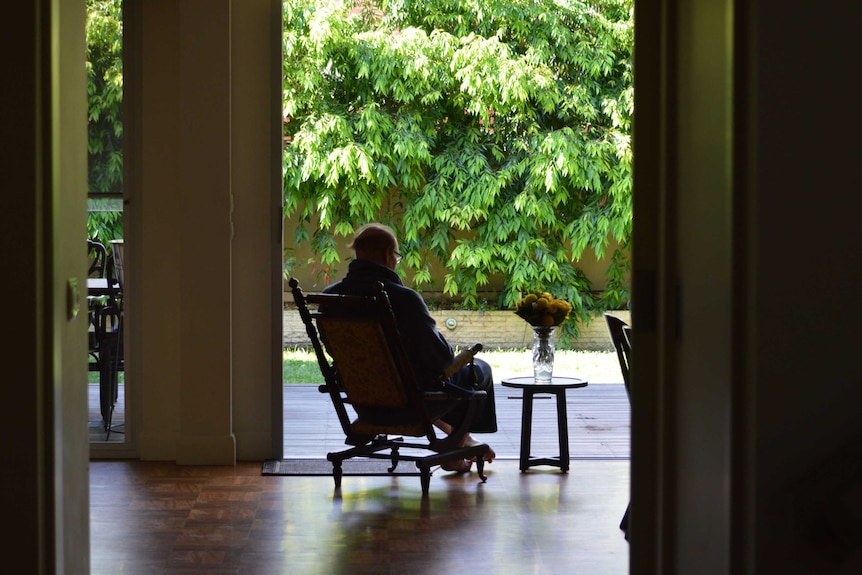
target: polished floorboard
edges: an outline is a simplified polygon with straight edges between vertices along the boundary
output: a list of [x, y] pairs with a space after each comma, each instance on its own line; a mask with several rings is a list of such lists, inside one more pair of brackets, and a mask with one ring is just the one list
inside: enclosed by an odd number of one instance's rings
[[231, 466], [179, 466], [170, 462], [92, 461], [90, 467], [91, 574], [287, 574], [291, 575], [368, 574], [572, 574], [611, 575], [628, 573], [628, 545], [617, 525], [628, 500], [629, 462], [621, 460], [575, 460], [568, 475], [543, 467], [520, 473], [516, 461], [499, 460], [487, 467], [488, 481], [482, 484], [475, 474], [456, 475], [437, 470], [432, 476], [429, 498], [422, 499], [418, 477], [345, 477], [340, 491], [336, 491], [331, 477], [278, 477], [261, 475], [261, 462], [246, 462]]

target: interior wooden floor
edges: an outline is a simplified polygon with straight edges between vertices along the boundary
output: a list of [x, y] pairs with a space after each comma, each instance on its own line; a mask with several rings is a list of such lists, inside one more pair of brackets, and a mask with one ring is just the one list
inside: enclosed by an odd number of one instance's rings
[[[232, 467], [178, 466], [170, 462], [94, 461], [90, 462], [91, 574], [283, 574], [486, 573], [501, 574], [622, 574], [628, 572], [628, 544], [618, 526], [629, 497], [629, 405], [622, 384], [599, 384], [567, 393], [572, 464], [568, 475], [549, 467], [536, 467], [523, 474], [518, 469], [521, 400], [519, 390], [496, 386], [499, 433], [480, 437], [494, 446], [499, 458], [486, 468], [488, 483], [480, 483], [475, 473], [461, 476], [437, 470], [432, 477], [429, 497], [423, 501], [418, 477], [345, 477], [340, 492], [335, 492], [332, 477], [262, 477], [261, 462], [240, 463]], [[344, 448], [343, 436], [327, 399], [312, 385], [286, 385], [284, 393], [285, 424], [285, 457], [325, 457], [325, 452]], [[558, 454], [555, 402], [535, 400], [532, 454], [545, 456]], [[106, 440], [98, 408], [98, 384], [89, 385], [91, 442]], [[123, 430], [125, 396], [122, 384], [113, 423]], [[124, 435], [112, 432], [109, 441], [124, 441]]]
[[629, 465], [628, 461], [574, 461], [568, 475], [543, 467], [520, 473], [516, 461], [497, 461], [487, 468], [488, 482], [481, 484], [476, 475], [454, 475], [437, 470], [432, 477], [429, 497], [423, 501], [418, 477], [345, 477], [340, 492], [335, 491], [331, 477], [261, 477], [261, 462], [241, 463], [231, 467], [181, 466], [165, 462], [95, 461], [90, 463], [91, 565], [92, 574], [391, 574], [571, 574], [611, 575], [628, 573], [628, 545], [617, 525], [628, 500]]

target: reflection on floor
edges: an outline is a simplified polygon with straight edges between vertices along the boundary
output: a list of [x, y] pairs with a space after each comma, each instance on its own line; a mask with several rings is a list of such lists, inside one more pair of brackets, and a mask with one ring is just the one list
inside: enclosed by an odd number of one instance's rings
[[577, 461], [568, 474], [538, 468], [521, 474], [515, 461], [498, 461], [490, 466], [488, 482], [482, 485], [475, 475], [454, 475], [439, 471], [433, 474], [429, 499], [422, 500], [418, 477], [346, 477], [340, 492], [335, 492], [331, 477], [261, 477], [261, 462], [241, 463], [231, 467], [183, 466], [162, 462], [95, 461], [90, 463], [91, 573], [278, 574], [336, 574], [443, 573], [450, 575], [483, 573], [516, 574], [627, 574], [629, 547], [617, 525], [628, 500], [629, 463], [624, 461]]

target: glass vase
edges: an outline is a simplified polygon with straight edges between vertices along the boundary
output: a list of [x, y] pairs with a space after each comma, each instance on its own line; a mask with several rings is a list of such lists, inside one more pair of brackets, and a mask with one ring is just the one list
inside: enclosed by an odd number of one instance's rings
[[534, 337], [533, 340], [533, 360], [534, 376], [536, 384], [548, 384], [552, 381], [554, 359], [555, 345], [554, 335], [555, 327], [545, 327], [533, 326]]

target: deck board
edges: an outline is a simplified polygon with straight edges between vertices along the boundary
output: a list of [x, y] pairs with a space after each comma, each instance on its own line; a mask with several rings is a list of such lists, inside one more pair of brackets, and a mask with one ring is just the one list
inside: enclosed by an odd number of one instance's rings
[[[630, 410], [627, 396], [623, 384], [591, 384], [584, 388], [567, 390], [567, 401], [570, 455], [572, 460], [585, 459], [628, 459], [630, 455]], [[327, 452], [345, 449], [343, 434], [328, 397], [318, 392], [316, 384], [291, 384], [284, 386], [284, 457], [289, 458], [324, 458]], [[495, 386], [499, 430], [496, 434], [477, 435], [478, 439], [488, 442], [495, 450], [499, 459], [517, 459], [520, 447], [521, 413], [521, 391], [499, 385]], [[533, 426], [531, 451], [533, 456], [550, 457], [559, 455], [555, 403], [551, 397], [537, 395], [534, 404]], [[89, 384], [90, 439], [93, 443], [106, 440], [98, 410], [98, 384]], [[120, 385], [120, 399], [114, 415], [114, 425], [121, 428], [124, 418], [124, 385]], [[121, 434], [111, 434], [110, 442], [122, 442], [126, 438]]]
[[[628, 459], [630, 454], [630, 412], [628, 399], [623, 384], [594, 384], [584, 388], [567, 390], [567, 403], [570, 455], [572, 459]], [[344, 449], [344, 436], [328, 397], [318, 392], [315, 385], [291, 385], [285, 387], [284, 449], [286, 458], [323, 457], [329, 451]], [[518, 459], [520, 447], [521, 415], [521, 391], [496, 385], [495, 390], [498, 420], [498, 433], [476, 436], [487, 442], [494, 448], [499, 459]], [[534, 456], [546, 457], [559, 455], [555, 401], [549, 396], [537, 395], [534, 401], [532, 442], [531, 451]]]

